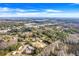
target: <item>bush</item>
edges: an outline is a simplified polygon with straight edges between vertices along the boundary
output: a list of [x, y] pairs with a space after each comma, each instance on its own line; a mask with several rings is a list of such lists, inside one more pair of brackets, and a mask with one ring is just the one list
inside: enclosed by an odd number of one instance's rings
[[0, 50], [0, 56], [3, 56], [12, 51], [13, 51], [17, 50], [20, 46], [20, 43], [18, 43], [16, 44], [11, 46], [2, 50]]

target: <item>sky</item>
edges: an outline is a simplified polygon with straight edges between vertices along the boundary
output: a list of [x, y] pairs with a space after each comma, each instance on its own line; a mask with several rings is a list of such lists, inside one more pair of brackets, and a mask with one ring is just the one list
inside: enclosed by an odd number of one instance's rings
[[0, 3], [0, 17], [78, 17], [79, 19], [79, 3]]

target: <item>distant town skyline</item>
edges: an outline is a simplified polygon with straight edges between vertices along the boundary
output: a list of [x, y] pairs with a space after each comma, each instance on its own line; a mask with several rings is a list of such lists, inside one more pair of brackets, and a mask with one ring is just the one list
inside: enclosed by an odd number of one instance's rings
[[79, 19], [79, 4], [77, 3], [0, 3], [0, 17], [78, 17]]

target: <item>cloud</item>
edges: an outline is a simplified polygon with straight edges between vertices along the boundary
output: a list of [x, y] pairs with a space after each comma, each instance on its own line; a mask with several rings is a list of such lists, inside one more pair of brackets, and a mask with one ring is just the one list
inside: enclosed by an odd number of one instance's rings
[[[31, 13], [14, 13], [16, 14], [10, 13], [6, 13], [0, 14], [0, 17], [76, 17], [79, 18], [78, 14], [79, 16], [79, 13], [51, 13], [39, 12], [33, 12]], [[6, 16], [6, 15], [7, 15], [8, 16]]]
[[0, 13], [14, 13], [12, 12], [16, 13], [19, 12], [23, 13], [28, 12], [26, 13], [31, 12], [39, 12], [41, 10], [31, 9], [26, 9], [14, 8], [16, 9], [12, 8], [4, 7], [0, 7]]
[[72, 3], [68, 5], [74, 6], [72, 5], [79, 5], [79, 2], [75, 2], [77, 3]]
[[15, 9], [10, 8], [6, 7], [0, 7], [0, 12], [6, 12], [4, 13], [9, 12], [25, 12], [25, 10], [17, 8]]
[[60, 10], [48, 9], [43, 9], [43, 11], [34, 9], [22, 9], [18, 8], [12, 9], [14, 8], [2, 7], [4, 8], [0, 7], [0, 17], [75, 17], [79, 17], [78, 14], [79, 16], [79, 13], [74, 13], [76, 12], [70, 13], [71, 12], [68, 13]]
[[73, 4], [79, 4], [79, 2], [75, 3]]
[[44, 9], [43, 11], [34, 9], [26, 9], [14, 8], [16, 9], [5, 7], [0, 7], [0, 12], [63, 12], [63, 11], [51, 9]]
[[64, 12], [59, 10], [48, 9], [47, 8], [46, 12]]
[[0, 6], [0, 12], [7, 11], [9, 11], [9, 8], [3, 7], [5, 8], [1, 8]]

